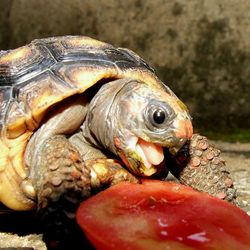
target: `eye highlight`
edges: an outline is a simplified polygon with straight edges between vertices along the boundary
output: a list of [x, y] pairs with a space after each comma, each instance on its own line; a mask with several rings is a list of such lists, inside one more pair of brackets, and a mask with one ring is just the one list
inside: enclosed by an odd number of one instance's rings
[[155, 101], [151, 101], [147, 107], [144, 114], [145, 122], [148, 128], [152, 130], [156, 129], [154, 128], [161, 129], [166, 129], [173, 119], [174, 114], [172, 108], [168, 105], [165, 103], [157, 101], [153, 100]]
[[155, 123], [160, 125], [160, 124], [164, 123], [166, 116], [165, 111], [160, 108], [156, 109], [153, 113], [153, 119]]

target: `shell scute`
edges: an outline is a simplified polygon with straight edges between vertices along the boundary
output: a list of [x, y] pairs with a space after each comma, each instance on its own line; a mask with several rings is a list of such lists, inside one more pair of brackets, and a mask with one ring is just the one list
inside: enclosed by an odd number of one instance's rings
[[11, 51], [0, 58], [0, 86], [7, 85], [14, 85], [29, 79], [41, 73], [45, 69], [51, 67], [55, 63], [55, 59], [51, 56], [49, 52], [44, 46], [32, 43], [25, 46]]
[[73, 86], [78, 88], [79, 92], [82, 92], [96, 83], [100, 80], [104, 78], [113, 78], [118, 76], [118, 71], [115, 65], [107, 61], [95, 61], [95, 64], [91, 61], [83, 61], [79, 62], [72, 62], [62, 63], [56, 64], [53, 70], [57, 75], [61, 79], [66, 82], [68, 82]]
[[109, 48], [114, 48], [113, 46], [96, 40], [88, 37], [76, 36], [66, 36], [68, 37], [59, 38], [55, 40], [56, 39], [49, 39], [37, 40], [37, 42], [41, 42], [46, 43], [46, 47], [48, 48], [50, 52], [53, 56], [58, 62], [63, 61], [82, 60], [93, 59], [92, 57], [90, 56], [94, 54], [99, 55], [104, 49]]

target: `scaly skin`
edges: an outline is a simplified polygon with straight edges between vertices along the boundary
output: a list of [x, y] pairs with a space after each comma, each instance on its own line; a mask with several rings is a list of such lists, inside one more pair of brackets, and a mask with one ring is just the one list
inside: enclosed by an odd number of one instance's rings
[[75, 220], [75, 212], [80, 203], [91, 195], [110, 186], [123, 181], [138, 182], [138, 180], [121, 166], [119, 162], [111, 159], [94, 159], [83, 162], [80, 155], [74, 146], [63, 136], [53, 136], [46, 141], [43, 146], [40, 153], [41, 156], [37, 172], [36, 178], [33, 182], [37, 191], [38, 203], [38, 215], [42, 223], [45, 227], [45, 239], [59, 239], [60, 245], [65, 233], [67, 238], [74, 237], [74, 234], [78, 232]]
[[227, 169], [224, 161], [220, 154], [221, 152], [210, 144], [206, 137], [196, 134], [194, 134], [189, 142], [185, 144], [179, 152], [174, 157], [170, 155], [166, 155], [167, 160], [167, 165], [170, 171], [182, 184], [190, 186], [200, 191], [206, 192], [221, 199], [229, 201], [234, 202], [235, 198], [236, 191], [233, 186], [233, 182]]
[[68, 143], [64, 136], [56, 136], [47, 140], [41, 150], [41, 161], [37, 163], [39, 164], [36, 178], [33, 182], [37, 191], [38, 207], [37, 211], [38, 216], [45, 228], [45, 238], [56, 239], [61, 237], [62, 229], [63, 227], [63, 232], [67, 233], [66, 231], [76, 227], [74, 221], [75, 211], [78, 206], [81, 199], [86, 198], [90, 195], [90, 181], [89, 177], [90, 173], [88, 169], [84, 168], [83, 164], [78, 153], [72, 145]]

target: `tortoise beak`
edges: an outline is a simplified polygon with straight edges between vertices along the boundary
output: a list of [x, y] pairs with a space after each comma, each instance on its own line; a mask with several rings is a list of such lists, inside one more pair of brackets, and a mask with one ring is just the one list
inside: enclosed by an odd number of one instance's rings
[[180, 139], [184, 139], [188, 140], [191, 139], [193, 132], [193, 127], [191, 121], [188, 119], [184, 119], [186, 120], [180, 120], [178, 123], [177, 129], [174, 132], [176, 137]]
[[174, 131], [175, 139], [175, 145], [169, 148], [169, 152], [174, 155], [179, 151], [186, 142], [186, 141], [191, 139], [193, 134], [193, 127], [191, 121], [188, 119], [184, 119], [186, 120], [180, 120], [178, 123], [178, 125]]

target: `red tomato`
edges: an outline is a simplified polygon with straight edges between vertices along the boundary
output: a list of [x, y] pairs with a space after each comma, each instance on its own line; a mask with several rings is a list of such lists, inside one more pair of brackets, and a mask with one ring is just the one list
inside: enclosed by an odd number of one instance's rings
[[83, 202], [80, 206], [77, 212], [77, 221], [92, 243], [96, 248], [104, 250], [109, 249], [155, 249], [160, 250], [195, 249], [244, 250], [250, 249], [250, 217], [238, 207], [204, 193], [197, 192], [190, 188], [176, 183], [146, 180], [141, 184], [121, 183], [110, 188]]

